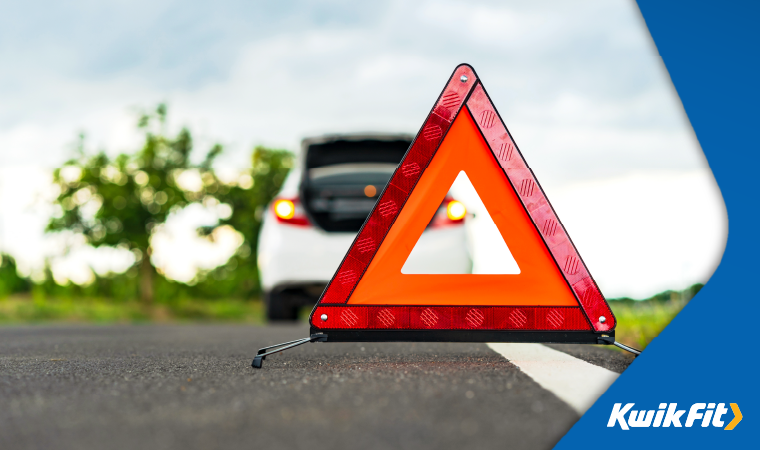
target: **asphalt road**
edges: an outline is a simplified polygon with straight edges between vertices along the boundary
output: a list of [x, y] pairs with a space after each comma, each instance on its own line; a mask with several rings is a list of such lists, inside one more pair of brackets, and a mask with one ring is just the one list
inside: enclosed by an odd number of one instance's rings
[[[430, 449], [551, 448], [579, 418], [576, 412], [484, 344], [312, 343], [268, 358], [262, 370], [251, 369], [250, 361], [259, 347], [307, 336], [308, 330], [305, 326], [278, 326], [274, 327], [181, 325], [173, 326], [103, 326], [9, 327], [0, 329], [0, 449], [210, 449], [219, 448]], [[552, 345], [551, 347], [620, 373], [630, 362], [629, 356], [597, 346]]]

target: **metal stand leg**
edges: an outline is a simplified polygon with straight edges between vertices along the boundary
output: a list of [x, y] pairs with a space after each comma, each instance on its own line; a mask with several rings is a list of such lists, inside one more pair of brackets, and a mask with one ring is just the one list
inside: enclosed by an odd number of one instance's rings
[[641, 351], [625, 345], [616, 341], [612, 343], [614, 345], [633, 354], [637, 356], [641, 354]]
[[292, 348], [296, 347], [309, 342], [326, 341], [328, 337], [325, 335], [311, 335], [313, 336], [271, 346], [259, 349], [255, 357], [252, 362], [252, 368], [261, 368], [266, 356], [280, 352]]
[[615, 341], [614, 337], [605, 336], [601, 336], [597, 339], [599, 344], [614, 345], [633, 354], [637, 356], [641, 354], [641, 350], [636, 349], [625, 345], [619, 342]]

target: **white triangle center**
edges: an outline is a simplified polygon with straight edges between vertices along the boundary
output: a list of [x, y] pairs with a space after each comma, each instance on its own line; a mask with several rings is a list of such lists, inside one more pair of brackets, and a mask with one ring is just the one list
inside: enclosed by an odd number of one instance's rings
[[459, 224], [436, 229], [428, 229], [422, 234], [401, 270], [402, 274], [520, 274], [520, 269], [492, 218], [477, 192], [464, 171], [460, 171], [449, 191], [453, 197], [465, 204], [468, 213], [464, 228]]

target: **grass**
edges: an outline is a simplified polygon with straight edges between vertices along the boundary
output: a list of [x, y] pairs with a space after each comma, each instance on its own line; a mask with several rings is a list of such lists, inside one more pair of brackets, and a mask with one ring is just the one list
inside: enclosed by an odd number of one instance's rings
[[157, 303], [148, 307], [136, 301], [116, 301], [100, 298], [67, 298], [63, 299], [41, 298], [33, 298], [29, 296], [13, 296], [0, 300], [0, 324], [40, 323], [59, 322], [84, 323], [201, 322], [231, 322], [261, 324], [265, 322], [262, 301], [249, 301], [238, 299], [199, 300], [186, 299], [163, 303]]
[[610, 301], [610, 305], [617, 320], [616, 335], [615, 339], [620, 342], [640, 349], [644, 348], [667, 326], [686, 304], [687, 300], [677, 299], [666, 301], [652, 301], [624, 302]]

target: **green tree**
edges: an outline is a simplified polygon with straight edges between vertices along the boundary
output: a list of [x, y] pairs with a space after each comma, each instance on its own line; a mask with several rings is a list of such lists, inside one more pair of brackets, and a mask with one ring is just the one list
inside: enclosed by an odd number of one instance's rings
[[[218, 200], [231, 206], [233, 211], [230, 217], [220, 221], [219, 226], [230, 225], [243, 235], [244, 241], [240, 251], [225, 265], [211, 273], [211, 279], [217, 281], [205, 284], [214, 286], [216, 290], [245, 297], [250, 297], [259, 293], [258, 273], [256, 261], [258, 238], [262, 222], [264, 210], [280, 189], [294, 162], [294, 155], [289, 151], [258, 146], [253, 149], [250, 181], [233, 185], [216, 195]], [[214, 227], [207, 227], [202, 230], [205, 235], [211, 233]], [[227, 284], [228, 288], [217, 289], [220, 284]]]
[[[190, 160], [193, 143], [190, 131], [184, 128], [174, 137], [166, 136], [166, 105], [160, 104], [154, 112], [141, 115], [137, 126], [144, 134], [144, 145], [134, 154], [121, 154], [112, 159], [102, 152], [88, 157], [84, 151], [84, 136], [80, 135], [77, 156], [54, 172], [54, 182], [60, 187], [60, 193], [55, 202], [60, 208], [59, 213], [48, 222], [47, 232], [70, 231], [83, 234], [90, 245], [119, 247], [133, 252], [139, 269], [139, 290], [141, 300], [146, 303], [153, 302], [156, 271], [150, 260], [151, 251], [150, 238], [154, 228], [165, 221], [168, 214], [219, 190], [219, 182], [211, 170], [212, 162], [223, 150], [220, 144], [213, 145], [201, 163], [194, 165]], [[188, 170], [196, 171], [203, 183], [199, 190], [184, 190], [177, 179]]]
[[26, 279], [18, 275], [15, 259], [9, 255], [0, 252], [0, 299], [14, 293], [25, 292], [30, 290], [30, 282]]

